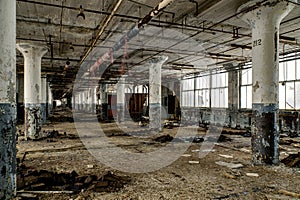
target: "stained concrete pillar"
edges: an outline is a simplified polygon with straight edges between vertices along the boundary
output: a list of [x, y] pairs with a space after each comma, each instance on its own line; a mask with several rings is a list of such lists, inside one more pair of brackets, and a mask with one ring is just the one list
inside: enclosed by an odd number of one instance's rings
[[41, 110], [42, 124], [46, 124], [47, 116], [47, 75], [46, 77], [45, 75], [41, 77]]
[[238, 12], [245, 10], [245, 13], [240, 17], [251, 26], [252, 32], [252, 44], [253, 80], [253, 90], [252, 99], [253, 103], [252, 134], [252, 141], [253, 163], [256, 164], [277, 164], [279, 161], [278, 139], [279, 141], [278, 124], [278, 106], [279, 102], [278, 97], [278, 75], [279, 55], [278, 51], [279, 43], [279, 28], [281, 20], [293, 9], [294, 5], [283, 0], [269, 0], [263, 3], [256, 9], [249, 9], [253, 6], [262, 1], [257, 0], [253, 0], [239, 8]]
[[100, 106], [101, 104], [100, 113], [101, 113], [100, 116], [101, 120], [103, 120], [104, 121], [108, 119], [108, 97], [106, 89], [106, 84], [100, 84]]
[[18, 122], [24, 122], [24, 78], [23, 74], [19, 74], [17, 77], [17, 118]]
[[229, 64], [223, 67], [228, 71], [228, 102], [229, 118], [230, 127], [235, 128], [236, 128], [238, 119], [239, 99], [239, 75], [238, 66], [234, 66], [233, 64]]
[[40, 133], [41, 127], [42, 118], [41, 113], [41, 59], [43, 55], [47, 52], [47, 48], [43, 46], [38, 46], [26, 43], [17, 44], [17, 49], [23, 54], [24, 58], [24, 92], [25, 114], [25, 134], [26, 138], [30, 139], [34, 139], [38, 138]]
[[121, 77], [118, 82], [117, 87], [117, 119], [118, 123], [120, 123], [124, 122], [125, 108], [125, 79]]
[[149, 122], [150, 120], [149, 127], [150, 129], [156, 131], [162, 131], [161, 114], [161, 69], [163, 64], [167, 61], [168, 57], [166, 56], [159, 56], [161, 57], [156, 57], [151, 59], [149, 65], [150, 63], [149, 70]]
[[0, 116], [0, 199], [8, 200], [13, 198], [16, 194], [16, 118], [16, 51], [15, 47], [16, 41], [16, 1], [8, 0], [1, 0], [0, 3], [0, 45]]

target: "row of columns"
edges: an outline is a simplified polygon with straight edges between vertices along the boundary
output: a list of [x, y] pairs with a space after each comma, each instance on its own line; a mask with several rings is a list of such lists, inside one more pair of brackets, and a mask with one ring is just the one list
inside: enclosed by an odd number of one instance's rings
[[[156, 131], [162, 131], [161, 102], [161, 68], [165, 61], [169, 58], [165, 56], [160, 56], [162, 57], [157, 57], [150, 60], [149, 65], [149, 117], [150, 121], [149, 126], [150, 129]], [[92, 89], [92, 95], [89, 88], [89, 90], [84, 90], [73, 95], [73, 102], [75, 110], [80, 110], [88, 112], [96, 109], [92, 106], [92, 109], [89, 108], [96, 102], [97, 96], [96, 90], [98, 90], [100, 107], [101, 107], [100, 114], [101, 120], [108, 120], [108, 97], [106, 89], [106, 84], [100, 84], [99, 89]], [[117, 83], [116, 88], [117, 94], [116, 105], [117, 113], [115, 117], [118, 123], [123, 123], [125, 119], [126, 105], [125, 93], [126, 77], [124, 76], [119, 79], [118, 85]]]

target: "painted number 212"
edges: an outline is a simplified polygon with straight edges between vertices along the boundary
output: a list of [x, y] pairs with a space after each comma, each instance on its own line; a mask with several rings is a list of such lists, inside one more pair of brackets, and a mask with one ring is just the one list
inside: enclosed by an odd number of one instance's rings
[[262, 44], [262, 40], [260, 39], [256, 40], [254, 40], [253, 43], [253, 47], [260, 46]]

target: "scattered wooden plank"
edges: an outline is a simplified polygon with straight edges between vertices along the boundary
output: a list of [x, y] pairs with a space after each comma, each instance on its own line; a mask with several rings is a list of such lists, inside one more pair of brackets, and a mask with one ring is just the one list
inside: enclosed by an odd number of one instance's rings
[[300, 165], [300, 152], [297, 154], [291, 154], [287, 157], [282, 160], [281, 162], [285, 164], [286, 166], [291, 167], [296, 167]]
[[300, 198], [300, 194], [293, 192], [292, 192], [285, 190], [282, 189], [278, 191], [279, 194], [283, 194], [289, 196], [297, 198]]

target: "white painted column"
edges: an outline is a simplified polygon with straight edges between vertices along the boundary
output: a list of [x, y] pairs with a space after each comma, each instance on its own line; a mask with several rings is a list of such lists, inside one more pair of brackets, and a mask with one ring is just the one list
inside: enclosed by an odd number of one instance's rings
[[150, 61], [149, 72], [149, 118], [150, 122], [149, 127], [151, 130], [158, 131], [162, 131], [161, 112], [161, 69], [163, 64], [167, 61], [168, 57], [166, 56], [162, 56], [154, 58], [153, 57]]
[[255, 164], [277, 164], [279, 161], [279, 147], [278, 142], [279, 138], [278, 127], [278, 106], [279, 102], [278, 95], [278, 75], [279, 55], [278, 51], [279, 43], [279, 28], [281, 20], [293, 9], [294, 5], [283, 0], [270, 0], [261, 4], [258, 8], [248, 10], [257, 3], [261, 1], [258, 0], [254, 0], [240, 7], [238, 11], [247, 10], [247, 12], [240, 17], [251, 26], [252, 32], [252, 44], [253, 80], [253, 84], [252, 105], [253, 109], [252, 126], [252, 140], [253, 162]]
[[91, 112], [95, 114], [96, 112], [97, 98], [97, 86], [93, 86], [92, 89], [92, 97], [91, 108]]
[[0, 199], [8, 200], [13, 198], [16, 194], [16, 172], [17, 168], [16, 155], [16, 51], [15, 47], [16, 41], [16, 1], [8, 0], [1, 0], [0, 3], [0, 45], [0, 116]]
[[53, 98], [52, 91], [50, 86], [50, 82], [47, 82], [47, 97], [48, 107], [47, 116], [50, 114], [53, 108]]
[[118, 123], [120, 123], [124, 122], [125, 108], [125, 78], [121, 77], [118, 82], [117, 85], [117, 119]]
[[47, 76], [45, 75], [41, 77], [41, 110], [42, 124], [46, 124], [47, 116], [47, 110], [46, 112], [47, 106]]
[[25, 114], [25, 134], [26, 138], [33, 139], [38, 138], [40, 133], [41, 127], [41, 104], [40, 106], [41, 100], [41, 59], [43, 55], [47, 52], [47, 48], [43, 46], [38, 46], [30, 44], [25, 43], [17, 44], [17, 49], [23, 54], [24, 58], [24, 86], [25, 84], [24, 92]]

